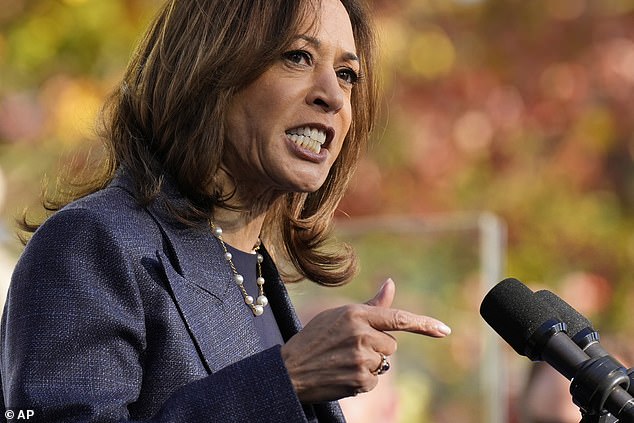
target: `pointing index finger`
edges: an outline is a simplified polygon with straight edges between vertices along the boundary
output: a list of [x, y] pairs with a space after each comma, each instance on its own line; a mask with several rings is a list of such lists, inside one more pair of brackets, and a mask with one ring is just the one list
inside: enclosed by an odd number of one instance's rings
[[451, 329], [441, 321], [428, 316], [418, 315], [404, 310], [369, 306], [367, 315], [368, 323], [374, 328], [381, 331], [401, 331], [420, 334], [433, 337], [445, 337], [451, 333]]

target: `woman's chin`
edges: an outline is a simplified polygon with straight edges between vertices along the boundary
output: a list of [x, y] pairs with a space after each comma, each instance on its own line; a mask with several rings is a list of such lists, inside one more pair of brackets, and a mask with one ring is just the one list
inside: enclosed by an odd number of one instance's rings
[[307, 193], [312, 193], [318, 191], [323, 185], [325, 181], [325, 178], [321, 178], [313, 181], [303, 181], [303, 183], [297, 188], [296, 192]]

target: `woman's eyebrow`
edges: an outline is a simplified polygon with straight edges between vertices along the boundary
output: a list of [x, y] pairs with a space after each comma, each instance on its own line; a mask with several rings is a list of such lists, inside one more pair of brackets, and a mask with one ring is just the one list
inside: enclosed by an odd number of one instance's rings
[[[320, 40], [314, 37], [307, 35], [298, 35], [297, 38], [301, 39], [312, 45], [316, 48], [319, 48], [322, 44]], [[344, 60], [360, 62], [359, 58], [355, 53], [351, 52], [345, 52], [342, 56]]]

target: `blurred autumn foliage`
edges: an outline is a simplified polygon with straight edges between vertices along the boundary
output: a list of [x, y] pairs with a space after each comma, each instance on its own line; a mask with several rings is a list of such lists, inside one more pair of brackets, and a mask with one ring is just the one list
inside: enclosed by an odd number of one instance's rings
[[461, 210], [490, 210], [508, 222], [508, 273], [529, 282], [564, 288], [573, 279], [603, 301], [588, 311], [604, 324], [623, 331], [630, 323], [628, 305], [633, 304], [634, 226], [634, 14], [634, 1], [575, 0], [489, 1], [375, 1], [382, 36], [383, 60], [381, 69], [385, 82], [384, 122], [369, 156], [362, 164], [354, 186], [342, 207], [351, 216], [395, 213], [424, 214]]
[[[625, 334], [634, 334], [634, 321], [629, 314], [634, 295], [634, 0], [373, 0], [380, 37], [382, 59], [379, 69], [384, 87], [382, 116], [369, 152], [363, 160], [340, 210], [351, 218], [398, 215], [430, 216], [459, 211], [493, 212], [508, 225], [507, 273], [534, 285], [556, 288], [561, 295], [586, 313], [602, 328]], [[43, 175], [54, 181], [61, 169], [81, 168], [90, 152], [98, 149], [92, 131], [101, 100], [119, 80], [136, 40], [159, 4], [153, 0], [1, 0], [0, 13], [0, 165], [6, 198], [2, 209], [8, 249], [17, 255], [20, 247], [14, 240], [13, 218], [26, 206], [37, 206]]]

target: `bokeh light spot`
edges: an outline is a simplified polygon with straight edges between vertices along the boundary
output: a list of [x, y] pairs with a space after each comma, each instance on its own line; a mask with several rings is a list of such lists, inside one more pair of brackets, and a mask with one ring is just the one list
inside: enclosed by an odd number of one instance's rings
[[429, 79], [434, 79], [447, 74], [451, 71], [455, 63], [456, 57], [455, 48], [452, 41], [442, 29], [436, 27], [432, 27], [424, 30], [415, 35], [410, 45], [409, 56], [411, 68], [414, 73]]
[[462, 150], [468, 153], [476, 153], [484, 150], [490, 145], [493, 135], [493, 128], [490, 120], [487, 114], [481, 111], [468, 111], [457, 120], [454, 126], [453, 135], [457, 146]]

